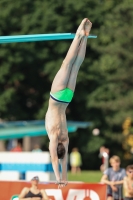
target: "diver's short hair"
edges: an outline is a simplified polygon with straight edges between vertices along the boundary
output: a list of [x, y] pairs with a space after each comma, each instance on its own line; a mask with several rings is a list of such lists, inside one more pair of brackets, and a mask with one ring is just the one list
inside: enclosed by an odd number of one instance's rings
[[57, 149], [57, 153], [58, 159], [63, 159], [66, 152], [65, 148], [63, 144], [64, 143], [58, 143]]

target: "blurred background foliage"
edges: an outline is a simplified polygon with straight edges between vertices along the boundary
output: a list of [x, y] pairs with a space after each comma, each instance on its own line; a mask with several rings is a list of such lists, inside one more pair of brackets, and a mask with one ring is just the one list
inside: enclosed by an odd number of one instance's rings
[[[0, 0], [0, 35], [10, 35], [31, 34], [76, 32], [76, 29], [83, 18], [87, 17], [92, 21], [93, 25], [91, 33], [98, 35], [98, 39], [89, 39], [88, 41], [86, 57], [79, 73], [74, 99], [70, 104], [67, 110], [67, 119], [77, 121], [88, 121], [92, 122], [92, 126], [85, 130], [80, 128], [76, 133], [70, 134], [70, 138], [69, 153], [74, 146], [77, 146], [82, 154], [83, 164], [83, 169], [99, 169], [101, 160], [98, 158], [98, 154], [100, 146], [104, 145], [110, 149], [110, 155], [116, 154], [121, 157], [123, 166], [132, 162], [133, 144], [132, 131], [133, 107], [133, 58], [132, 54], [133, 50], [133, 0], [124, 1], [114, 0], [110, 1], [106, 0], [79, 0], [75, 1], [71, 0], [64, 1], [58, 0], [56, 2], [53, 0], [37, 0], [33, 1], [29, 0], [18, 1]], [[64, 58], [71, 43], [70, 39], [62, 41], [52, 41], [25, 43], [0, 44], [0, 118], [6, 121], [44, 119], [48, 104], [49, 94], [52, 81]], [[100, 131], [100, 135], [96, 136], [92, 136], [92, 130], [97, 127]], [[46, 148], [48, 141], [48, 137], [43, 137], [42, 140], [43, 147]], [[126, 123], [126, 119], [130, 119], [130, 123], [125, 128], [123, 124]]]

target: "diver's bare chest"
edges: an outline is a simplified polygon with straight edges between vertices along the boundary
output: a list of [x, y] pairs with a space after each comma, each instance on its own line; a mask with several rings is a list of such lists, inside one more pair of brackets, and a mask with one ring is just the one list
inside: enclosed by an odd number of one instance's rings
[[57, 117], [59, 116], [53, 118], [48, 116], [46, 119], [45, 124], [48, 130], [49, 128], [50, 131], [57, 132], [61, 132], [65, 130], [67, 125], [66, 123], [66, 119], [61, 117]]
[[62, 142], [67, 140], [68, 136], [68, 132], [66, 126], [62, 127], [63, 126], [59, 127], [61, 126], [54, 126], [47, 129], [47, 130], [49, 138], [52, 137], [50, 136], [54, 134], [57, 135], [59, 141], [63, 141]]

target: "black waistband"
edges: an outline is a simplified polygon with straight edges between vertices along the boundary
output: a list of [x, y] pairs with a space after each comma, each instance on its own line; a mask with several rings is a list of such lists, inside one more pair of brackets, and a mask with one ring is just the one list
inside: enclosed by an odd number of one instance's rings
[[51, 98], [56, 101], [62, 103], [67, 103], [67, 104], [71, 102], [67, 102], [55, 99], [54, 97], [50, 95]]

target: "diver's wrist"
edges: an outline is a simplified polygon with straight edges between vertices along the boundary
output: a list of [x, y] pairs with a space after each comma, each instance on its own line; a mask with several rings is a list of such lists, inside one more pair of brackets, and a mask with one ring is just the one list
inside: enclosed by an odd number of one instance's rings
[[60, 184], [61, 183], [61, 179], [56, 179], [56, 183], [54, 184]]

